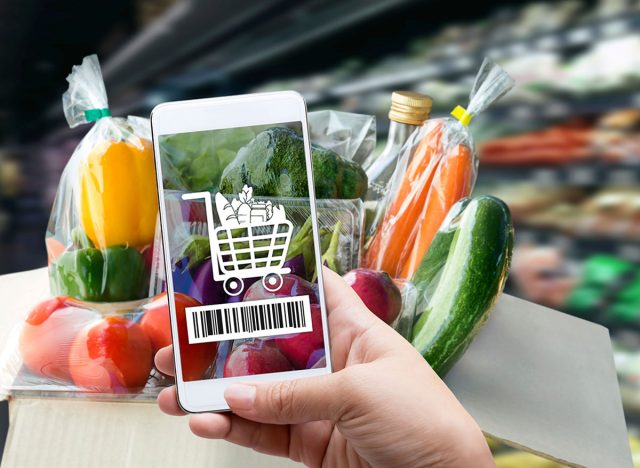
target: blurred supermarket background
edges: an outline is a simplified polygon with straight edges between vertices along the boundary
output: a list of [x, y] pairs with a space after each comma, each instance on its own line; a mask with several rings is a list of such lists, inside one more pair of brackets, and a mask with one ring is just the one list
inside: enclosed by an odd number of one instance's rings
[[[484, 55], [501, 63], [517, 80], [517, 88], [472, 124], [482, 159], [476, 192], [495, 194], [509, 203], [516, 221], [517, 249], [508, 289], [513, 294], [607, 325], [611, 329], [630, 432], [640, 428], [640, 178], [640, 0], [463, 2], [450, 9], [447, 2], [418, 0], [260, 0], [115, 0], [100, 3], [71, 0], [3, 0], [0, 4], [0, 44], [0, 232], [0, 274], [45, 266], [44, 232], [60, 173], [87, 127], [67, 128], [60, 101], [71, 66], [90, 53], [99, 53], [113, 115], [147, 115], [155, 104], [167, 100], [216, 96], [257, 91], [296, 89], [306, 97], [310, 110], [333, 108], [377, 116], [379, 151], [385, 143], [391, 90], [411, 89], [433, 97], [433, 115], [445, 115], [455, 104], [465, 104], [473, 76]], [[514, 460], [511, 466], [528, 466]]]

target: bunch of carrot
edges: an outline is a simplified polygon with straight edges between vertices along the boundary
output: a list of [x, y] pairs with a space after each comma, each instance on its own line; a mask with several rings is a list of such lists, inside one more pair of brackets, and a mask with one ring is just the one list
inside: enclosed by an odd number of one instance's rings
[[451, 143], [453, 130], [447, 120], [435, 120], [427, 123], [423, 129], [424, 133], [414, 151], [397, 188], [392, 195], [383, 218], [369, 242], [363, 263], [369, 268], [383, 270], [395, 277], [407, 279], [412, 277], [450, 208], [460, 199], [469, 195], [475, 182], [476, 160], [469, 146], [463, 143]]

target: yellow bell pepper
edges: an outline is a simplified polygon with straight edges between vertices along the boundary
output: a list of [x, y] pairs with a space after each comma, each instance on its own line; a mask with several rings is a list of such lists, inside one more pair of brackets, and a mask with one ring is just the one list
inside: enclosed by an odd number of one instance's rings
[[148, 140], [131, 138], [131, 141], [103, 141], [94, 147], [80, 166], [80, 215], [82, 225], [87, 235], [96, 247], [100, 249], [115, 245], [125, 245], [140, 248], [151, 243], [154, 237], [158, 207], [157, 190], [152, 145]]

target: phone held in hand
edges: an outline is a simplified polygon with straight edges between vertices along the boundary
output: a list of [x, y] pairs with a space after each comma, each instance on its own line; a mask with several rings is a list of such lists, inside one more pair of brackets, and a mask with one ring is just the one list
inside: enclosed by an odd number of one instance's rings
[[165, 103], [158, 105], [151, 114], [166, 282], [170, 309], [178, 402], [186, 412], [226, 411], [228, 407], [223, 396], [225, 388], [233, 382], [300, 378], [330, 373], [331, 365], [309, 138], [305, 102], [296, 92], [277, 92]]

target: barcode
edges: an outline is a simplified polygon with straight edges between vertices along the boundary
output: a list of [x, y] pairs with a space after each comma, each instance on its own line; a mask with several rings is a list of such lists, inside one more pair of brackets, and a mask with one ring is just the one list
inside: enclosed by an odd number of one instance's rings
[[189, 343], [193, 344], [238, 339], [262, 337], [311, 331], [312, 327], [310, 312], [310, 304], [308, 295], [288, 298], [277, 298], [229, 304], [211, 305], [185, 308]]

